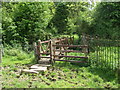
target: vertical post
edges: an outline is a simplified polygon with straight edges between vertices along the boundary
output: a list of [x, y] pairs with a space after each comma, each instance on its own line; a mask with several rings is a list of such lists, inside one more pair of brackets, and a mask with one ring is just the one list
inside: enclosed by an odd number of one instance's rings
[[[62, 54], [61, 49], [62, 51], [62, 47], [60, 47], [60, 54]], [[60, 43], [62, 46], [61, 37], [60, 39]]]
[[67, 46], [67, 37], [65, 37], [65, 43]]
[[2, 61], [2, 48], [0, 48], [0, 64]]
[[53, 65], [53, 43], [51, 39], [50, 42], [50, 61]]
[[33, 43], [34, 51], [35, 61], [36, 59], [38, 63], [38, 59], [37, 50], [37, 46], [36, 42]]
[[74, 37], [73, 35], [73, 40], [72, 44], [74, 44]]
[[[0, 47], [0, 64], [2, 61], [2, 47]], [[1, 73], [0, 74], [1, 77], [2, 76], [2, 67], [0, 70]], [[1, 85], [2, 83], [0, 81], [0, 90], [2, 86]], [[0, 80], [2, 80], [2, 79], [0, 76]], [[1, 67], [1, 65], [0, 66]]]
[[[65, 44], [67, 44], [67, 38], [65, 38]], [[67, 47], [64, 47], [64, 50], [67, 50]], [[67, 52], [65, 52], [66, 57], [67, 56]]]
[[42, 57], [41, 53], [41, 49], [42, 43], [41, 45], [41, 40], [38, 40], [38, 47], [39, 45], [38, 50], [38, 60], [41, 60], [41, 55]]
[[[56, 53], [55, 54], [56, 46], [52, 46], [53, 52], [53, 59], [53, 63], [55, 63], [54, 59], [57, 57], [54, 56]], [[56, 44], [54, 39], [53, 41], [52, 39], [52, 45], [55, 45]]]
[[[87, 45], [86, 41], [86, 37], [84, 33], [82, 34], [82, 38], [81, 42], [82, 40], [82, 45]], [[87, 53], [87, 48], [84, 48], [83, 46], [82, 51], [83, 52], [85, 53], [85, 56], [87, 56], [86, 51]]]
[[71, 42], [72, 40], [70, 35], [69, 39], [69, 43], [71, 46]]
[[[67, 45], [67, 37], [65, 37], [65, 45]], [[67, 47], [64, 47], [65, 50], [67, 50]], [[67, 55], [66, 53], [65, 55]]]
[[69, 46], [69, 39], [67, 35], [67, 43]]

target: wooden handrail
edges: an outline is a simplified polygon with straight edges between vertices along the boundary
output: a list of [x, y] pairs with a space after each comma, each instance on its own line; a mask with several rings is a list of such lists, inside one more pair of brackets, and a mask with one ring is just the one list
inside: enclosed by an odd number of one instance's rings
[[[66, 39], [64, 38], [60, 40], [56, 40], [55, 42], [57, 43], [58, 42], [64, 41]], [[43, 43], [47, 43], [51, 41], [49, 40], [45, 41], [41, 41], [41, 45]]]
[[57, 52], [72, 52], [83, 53], [89, 53], [87, 52], [80, 51], [74, 50], [54, 50]]
[[70, 60], [64, 60], [56, 59], [52, 59], [55, 61], [62, 61], [71, 62], [82, 63], [87, 63], [87, 61], [82, 61]]
[[86, 45], [61, 45], [63, 44], [59, 45], [61, 44], [57, 45], [58, 44], [52, 46], [61, 47], [82, 47], [80, 48], [84, 47], [82, 48], [88, 48], [88, 46]]
[[45, 56], [40, 56], [40, 58], [50, 58], [50, 55], [49, 57]]
[[52, 56], [59, 57], [65, 57], [76, 58], [84, 58], [88, 59], [88, 57], [80, 56], [71, 56], [59, 55], [54, 55]]
[[39, 54], [51, 54], [47, 52], [46, 52], [42, 52]]
[[51, 41], [49, 40], [45, 41], [42, 41], [41, 44], [43, 43], [47, 43]]
[[55, 43], [61, 42], [67, 39], [62, 39], [60, 40], [56, 40]]

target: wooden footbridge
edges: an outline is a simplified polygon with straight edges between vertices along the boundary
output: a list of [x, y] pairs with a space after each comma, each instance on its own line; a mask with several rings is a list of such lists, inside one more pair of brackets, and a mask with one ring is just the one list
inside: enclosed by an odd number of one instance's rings
[[[73, 45], [74, 41], [74, 37], [61, 37], [63, 38], [58, 38], [52, 39], [45, 41], [38, 40], [37, 44], [35, 41], [34, 46], [35, 57], [36, 59], [38, 64], [31, 66], [31, 70], [39, 71], [43, 71], [48, 69], [46, 68], [50, 66], [50, 65], [55, 63], [55, 61], [63, 61], [67, 62], [82, 63], [86, 63], [86, 61], [82, 61], [70, 60], [65, 60], [64, 56], [65, 57], [70, 58], [77, 58], [88, 59], [88, 45]], [[71, 52], [82, 53], [86, 54], [83, 56], [72, 56], [66, 54]], [[73, 49], [77, 47], [77, 48], [81, 48], [81, 50], [75, 50]]]

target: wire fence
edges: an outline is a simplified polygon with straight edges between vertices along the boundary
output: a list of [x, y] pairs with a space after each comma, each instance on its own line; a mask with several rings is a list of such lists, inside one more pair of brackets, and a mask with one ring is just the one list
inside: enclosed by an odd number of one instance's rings
[[109, 68], [111, 70], [115, 70], [119, 68], [120, 56], [120, 40], [116, 40], [104, 39], [100, 39], [96, 38], [98, 39], [93, 39], [89, 42], [90, 50], [90, 60], [91, 64], [98, 66], [96, 67], [105, 68]]

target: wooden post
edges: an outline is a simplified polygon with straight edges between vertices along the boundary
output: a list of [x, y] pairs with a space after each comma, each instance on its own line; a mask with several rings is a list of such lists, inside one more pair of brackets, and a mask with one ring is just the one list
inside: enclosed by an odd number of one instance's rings
[[51, 39], [50, 41], [50, 61], [52, 65], [53, 63], [53, 43]]
[[74, 36], [72, 37], [73, 41], [72, 44], [74, 44]]
[[69, 39], [67, 35], [67, 43], [69, 46]]
[[0, 48], [0, 64], [2, 61], [2, 48]]
[[[56, 53], [55, 54], [56, 46], [52, 46], [53, 50], [53, 59], [57, 58], [54, 56]], [[54, 39], [53, 38], [52, 43], [53, 45], [56, 44]], [[53, 62], [54, 63], [55, 63], [54, 59]]]
[[[67, 46], [67, 38], [65, 38], [65, 43]], [[64, 50], [67, 50], [67, 47], [64, 47]], [[65, 52], [66, 57], [67, 56], [67, 52]]]
[[72, 44], [72, 37], [70, 35], [70, 44]]
[[[82, 39], [81, 42], [82, 40], [82, 45], [87, 45], [86, 35], [83, 33], [82, 35]], [[87, 48], [82, 48], [82, 52], [83, 52], [87, 52]], [[86, 56], [88, 55], [85, 53], [85, 57]]]
[[[62, 46], [61, 37], [60, 39], [60, 43]], [[62, 47], [60, 47], [60, 50], [63, 50], [62, 49]], [[60, 55], [61, 54], [63, 53], [60, 51]]]
[[37, 50], [37, 46], [36, 42], [33, 43], [34, 51], [34, 55], [37, 62], [38, 64], [38, 59]]
[[41, 60], [41, 55], [42, 57], [41, 52], [42, 48], [40, 47], [42, 47], [41, 40], [38, 40], [38, 47], [39, 45], [38, 50], [38, 60]]
[[65, 43], [67, 46], [67, 38], [65, 38]]

